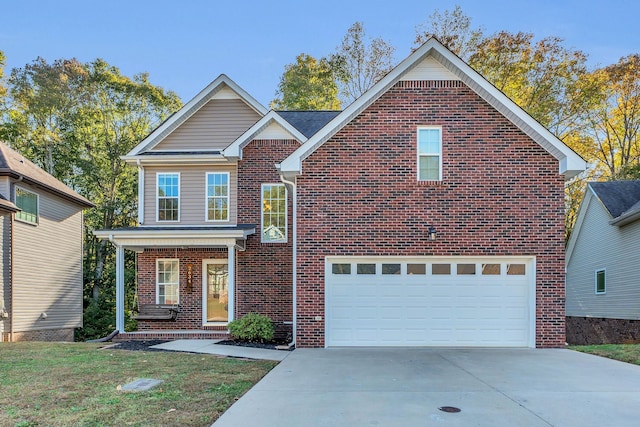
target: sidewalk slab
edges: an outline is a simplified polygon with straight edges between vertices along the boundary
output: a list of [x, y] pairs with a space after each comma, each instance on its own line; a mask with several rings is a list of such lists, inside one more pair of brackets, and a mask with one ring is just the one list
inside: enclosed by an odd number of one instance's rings
[[216, 344], [222, 340], [177, 340], [153, 346], [151, 348], [164, 350], [218, 355], [223, 356], [261, 360], [283, 361], [291, 352], [289, 351], [264, 349], [258, 348], [229, 345], [224, 345]]

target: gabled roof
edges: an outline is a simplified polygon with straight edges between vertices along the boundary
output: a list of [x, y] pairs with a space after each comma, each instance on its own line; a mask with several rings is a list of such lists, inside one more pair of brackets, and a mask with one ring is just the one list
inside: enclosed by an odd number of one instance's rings
[[342, 111], [277, 111], [277, 113], [302, 133], [305, 137], [310, 138], [328, 123], [338, 115]]
[[9, 176], [18, 180], [22, 180], [29, 184], [43, 188], [64, 198], [85, 207], [94, 207], [94, 204], [36, 165], [27, 159], [21, 154], [10, 148], [5, 144], [0, 141], [0, 176]]
[[[273, 110], [268, 113], [240, 136], [230, 145], [222, 151], [222, 155], [227, 158], [242, 158], [242, 149], [253, 140], [260, 137], [260, 134], [266, 131], [275, 124], [279, 132], [277, 132], [279, 138], [289, 138], [298, 140], [302, 143], [306, 141], [307, 137], [286, 120], [279, 114]], [[273, 137], [265, 137], [269, 139]]]
[[249, 106], [261, 116], [264, 116], [268, 110], [226, 75], [222, 74], [212, 82], [179, 110], [179, 111], [172, 115], [146, 137], [132, 150], [124, 157], [129, 158], [137, 156], [159, 144], [163, 139], [177, 128], [200, 109], [220, 91], [225, 88], [229, 88], [234, 92]]
[[633, 181], [592, 182], [587, 185], [602, 203], [612, 217], [610, 224], [621, 226], [640, 218], [640, 179]]
[[431, 57], [463, 82], [482, 98], [500, 112], [559, 161], [559, 173], [565, 175], [566, 180], [586, 169], [586, 162], [548, 130], [534, 119], [499, 90], [434, 38], [430, 39], [397, 66], [364, 94], [338, 115], [280, 164], [279, 169], [283, 175], [298, 175], [302, 173], [302, 161], [310, 155], [335, 134], [427, 58]]

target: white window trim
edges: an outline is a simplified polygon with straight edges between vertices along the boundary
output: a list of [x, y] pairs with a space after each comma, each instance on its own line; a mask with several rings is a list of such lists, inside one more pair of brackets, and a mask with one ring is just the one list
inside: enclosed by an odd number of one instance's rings
[[[156, 172], [156, 185], [155, 189], [156, 193], [156, 222], [161, 223], [180, 223], [181, 213], [181, 176], [180, 172]], [[159, 220], [159, 201], [160, 197], [158, 193], [159, 183], [159, 179], [160, 175], [178, 175], [178, 197], [177, 195], [178, 203], [178, 220]]]
[[[230, 201], [230, 189], [231, 191], [230, 172], [206, 172], [205, 177], [205, 222], [226, 223], [230, 221], [230, 212], [231, 208]], [[212, 220], [208, 219], [208, 202], [210, 197], [208, 195], [208, 179], [209, 175], [227, 175], [227, 197], [226, 195], [227, 203], [227, 219], [223, 220]]]
[[[607, 279], [606, 268], [600, 268], [595, 270], [594, 277], [594, 291], [596, 295], [602, 295], [606, 294], [607, 284]], [[598, 290], [598, 273], [603, 271], [604, 275], [604, 291], [600, 292]]]
[[[156, 285], [156, 294], [155, 298], [156, 304], [160, 304], [159, 299], [159, 289], [160, 285], [159, 276], [160, 271], [159, 270], [159, 262], [174, 261], [178, 263], [178, 282], [176, 283], [177, 289], [177, 300], [178, 298], [177, 305], [180, 301], [180, 260], [177, 258], [156, 258], [156, 275], [155, 279]], [[162, 283], [165, 285], [168, 283]]]
[[[418, 126], [416, 130], [416, 167], [417, 165], [416, 173], [417, 181], [422, 182], [427, 182], [432, 180], [421, 179], [420, 174], [420, 160], [421, 156], [433, 156], [437, 155], [439, 159], [438, 172], [438, 177], [437, 181], [442, 181], [443, 174], [442, 163], [442, 159], [443, 155], [442, 151], [442, 126]], [[420, 153], [420, 147], [419, 149], [420, 142], [419, 135], [421, 130], [430, 130], [435, 129], [439, 131], [439, 143], [440, 153]]]
[[[261, 183], [260, 200], [260, 217], [261, 215], [260, 224], [261, 222], [260, 229], [261, 243], [284, 243], [288, 242], [288, 191], [285, 185], [281, 183]], [[271, 240], [264, 240], [264, 213], [263, 209], [264, 197], [264, 186], [275, 186], [284, 187], [285, 191], [285, 196], [284, 237], [283, 239]]]
[[18, 217], [17, 213], [16, 211], [15, 219], [20, 222], [27, 224], [34, 225], [34, 226], [39, 225], [40, 209], [39, 198], [39, 194], [33, 191], [27, 189], [21, 186], [16, 185], [14, 189], [14, 203], [17, 207], [17, 191], [18, 189], [27, 193], [34, 194], [36, 197], [36, 221], [34, 222], [29, 221]]

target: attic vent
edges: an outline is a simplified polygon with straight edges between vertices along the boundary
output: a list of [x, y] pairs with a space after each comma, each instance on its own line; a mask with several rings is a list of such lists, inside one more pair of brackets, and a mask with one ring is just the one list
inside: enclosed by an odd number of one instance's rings
[[19, 162], [24, 164], [25, 160], [23, 156], [20, 160], [21, 161]]

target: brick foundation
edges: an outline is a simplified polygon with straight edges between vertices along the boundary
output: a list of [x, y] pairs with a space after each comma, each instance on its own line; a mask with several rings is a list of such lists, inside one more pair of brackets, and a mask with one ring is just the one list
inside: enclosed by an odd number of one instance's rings
[[[17, 332], [13, 332], [13, 342], [26, 341], [60, 342], [74, 342], [74, 328], [68, 328], [66, 329], [53, 329], [29, 331]], [[7, 332], [7, 340], [11, 339]]]
[[618, 319], [579, 317], [574, 317], [568, 316], [566, 319], [566, 338], [568, 344], [579, 345], [606, 344], [623, 344], [640, 343], [640, 320]]

